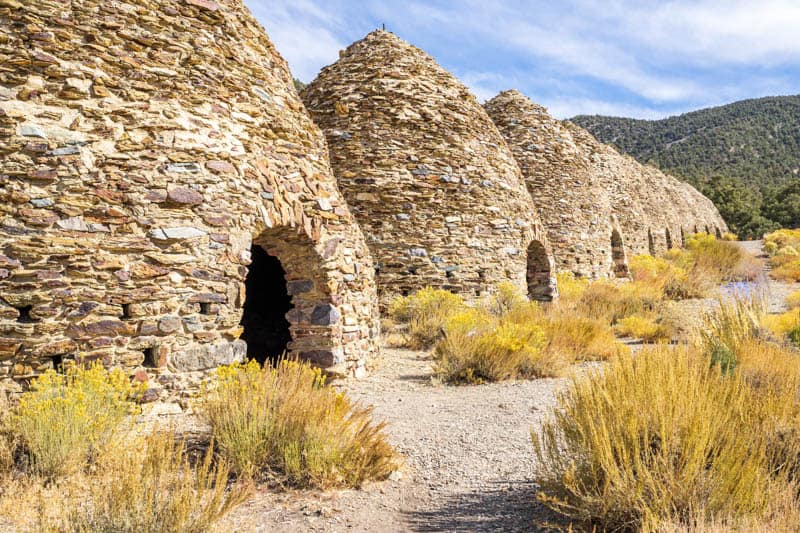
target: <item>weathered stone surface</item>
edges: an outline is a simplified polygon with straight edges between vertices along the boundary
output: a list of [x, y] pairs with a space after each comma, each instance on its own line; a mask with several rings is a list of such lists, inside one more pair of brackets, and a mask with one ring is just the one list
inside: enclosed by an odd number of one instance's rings
[[[492, 121], [468, 89], [423, 51], [384, 31], [376, 31], [349, 47], [304, 90], [301, 96], [313, 117], [327, 135], [332, 165], [340, 188], [364, 232], [376, 263], [378, 288], [384, 305], [397, 296], [428, 286], [451, 290], [471, 299], [496, 287], [501, 281], [510, 281], [539, 300], [554, 297], [553, 263], [545, 233], [514, 158]], [[501, 251], [508, 248], [524, 251], [511, 257]]]
[[[376, 352], [379, 327], [372, 259], [331, 173], [324, 137], [307, 114], [293, 86], [291, 73], [257, 22], [239, 0], [76, 1], [38, 0], [0, 4], [0, 194], [5, 216], [0, 227], [0, 295], [11, 307], [0, 314], [0, 376], [27, 375], [52, 363], [48, 357], [84, 355], [133, 370], [141, 365], [147, 349], [156, 354], [158, 372], [204, 369], [243, 357], [245, 344], [238, 340], [250, 248], [255, 242], [281, 261], [288, 282], [300, 282], [291, 299], [303, 321], [290, 324], [292, 354], [329, 349], [355, 369]], [[329, 305], [346, 310], [357, 331], [344, 333], [339, 319], [325, 326], [310, 326], [313, 309]], [[30, 320], [20, 321], [20, 309], [30, 308]]]
[[690, 186], [649, 166], [645, 166], [599, 142], [587, 132], [571, 123], [558, 121], [549, 115], [546, 110], [517, 91], [504, 91], [484, 105], [505, 138], [521, 168], [529, 190], [539, 208], [559, 268], [588, 278], [627, 275], [627, 258], [634, 255], [659, 252], [669, 247], [681, 245], [681, 236], [697, 230], [717, 232], [726, 231], [726, 225], [711, 202]]

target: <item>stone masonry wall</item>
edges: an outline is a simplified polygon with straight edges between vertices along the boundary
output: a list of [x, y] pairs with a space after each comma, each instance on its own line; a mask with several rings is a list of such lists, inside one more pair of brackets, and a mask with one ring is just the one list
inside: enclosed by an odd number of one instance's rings
[[[485, 104], [486, 110], [503, 135], [520, 166], [528, 188], [541, 216], [553, 249], [558, 270], [572, 272], [578, 276], [595, 278], [615, 275], [615, 267], [612, 258], [612, 233], [615, 229], [608, 188], [594, 170], [592, 154], [574, 138], [570, 129], [547, 113], [546, 109], [536, 104], [516, 90], [503, 92]], [[625, 275], [624, 267], [618, 274]]]
[[289, 349], [326, 367], [359, 373], [374, 350], [378, 327], [372, 259], [331, 174], [323, 136], [309, 118], [294, 89], [290, 72], [262, 29], [239, 0], [23, 0], [0, 0], [0, 369], [0, 379], [28, 377], [69, 358], [97, 359], [129, 369], [154, 365], [164, 387], [183, 374], [243, 358], [240, 322], [252, 242], [282, 261], [294, 307], [288, 315], [293, 339]]
[[377, 262], [377, 281], [382, 303], [425, 286], [444, 288], [472, 298], [506, 280], [528, 290], [532, 298], [547, 299], [554, 295], [552, 257], [545, 232], [521, 178], [520, 171], [501, 135], [472, 94], [428, 55], [386, 31], [375, 31], [340, 54], [340, 60], [328, 67], [301, 93], [306, 106], [327, 137], [333, 167], [339, 186], [364, 232], [368, 244]]
[[487, 103], [486, 108], [514, 152], [546, 228], [559, 269], [590, 277], [618, 276], [626, 273], [625, 262], [633, 255], [662, 252], [669, 247], [682, 246], [682, 236], [696, 231], [725, 232], [727, 227], [712, 203], [689, 185], [650, 166], [643, 165], [599, 142], [585, 130], [571, 123], [555, 120], [544, 109], [517, 91], [505, 91]]

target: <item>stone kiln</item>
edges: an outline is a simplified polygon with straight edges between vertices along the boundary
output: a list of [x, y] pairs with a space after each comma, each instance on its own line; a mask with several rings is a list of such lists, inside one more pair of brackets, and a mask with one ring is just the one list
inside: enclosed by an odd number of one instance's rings
[[466, 88], [425, 53], [386, 31], [375, 31], [343, 52], [338, 62], [326, 68], [302, 93], [304, 103], [327, 136], [332, 165], [340, 188], [362, 228], [376, 262], [377, 281], [382, 303], [425, 286], [443, 288], [472, 298], [508, 279], [537, 299], [548, 300], [554, 296], [553, 263], [547, 239], [513, 156], [484, 110]]
[[587, 277], [605, 277], [616, 274], [622, 276], [627, 275], [627, 264], [621, 230], [612, 212], [608, 187], [594, 171], [591, 154], [574, 138], [570, 129], [549, 115], [546, 110], [514, 89], [502, 93], [485, 104], [485, 108], [507, 142], [519, 164], [529, 190], [538, 208], [553, 250], [558, 269]]
[[161, 381], [168, 384], [176, 372], [198, 371], [243, 358], [247, 350], [240, 334], [250, 343], [250, 356], [265, 358], [287, 349], [326, 367], [359, 372], [374, 349], [378, 328], [373, 264], [361, 234], [332, 178], [322, 134], [309, 118], [294, 89], [291, 74], [261, 28], [239, 0], [72, 0], [0, 0], [0, 267], [0, 378], [29, 376], [75, 356], [129, 368], [160, 367]]
[[627, 258], [639, 254], [655, 254], [675, 246], [682, 246], [682, 236], [697, 231], [707, 231], [719, 234], [727, 228], [713, 204], [692, 187], [652, 167], [643, 165], [599, 142], [585, 130], [571, 123], [558, 121], [549, 115], [546, 110], [517, 91], [505, 91], [487, 103], [486, 108], [514, 153], [543, 220], [559, 269], [588, 277], [627, 276]]

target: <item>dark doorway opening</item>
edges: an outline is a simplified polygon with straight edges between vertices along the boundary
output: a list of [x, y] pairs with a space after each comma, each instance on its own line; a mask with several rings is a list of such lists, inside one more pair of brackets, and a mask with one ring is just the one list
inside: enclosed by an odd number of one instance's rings
[[673, 245], [672, 241], [671, 234], [668, 228], [665, 229], [665, 234], [667, 250], [668, 250], [672, 249]]
[[628, 268], [625, 256], [623, 241], [619, 232], [614, 228], [611, 235], [611, 243], [612, 259], [614, 271], [614, 275], [619, 278], [624, 278], [629, 276]]
[[715, 227], [715, 232], [717, 240], [722, 238], [722, 233], [719, 227]]
[[654, 239], [651, 230], [648, 229], [648, 250], [650, 255], [652, 256], [656, 256], [656, 252]]
[[260, 246], [254, 244], [251, 249], [252, 262], [249, 267], [245, 282], [246, 294], [241, 323], [244, 331], [241, 337], [247, 344], [247, 356], [261, 363], [278, 358], [285, 352], [289, 343], [292, 339], [286, 314], [294, 307], [288, 293], [285, 272], [278, 258], [270, 255]]
[[552, 277], [550, 263], [545, 247], [541, 242], [533, 240], [528, 248], [527, 255], [527, 282], [529, 299], [537, 301], [552, 301], [554, 296], [554, 288], [552, 282]]

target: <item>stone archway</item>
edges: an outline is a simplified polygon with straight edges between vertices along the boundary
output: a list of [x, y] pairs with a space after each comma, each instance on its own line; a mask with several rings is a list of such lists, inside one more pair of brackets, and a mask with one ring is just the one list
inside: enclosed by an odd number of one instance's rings
[[242, 339], [247, 343], [247, 357], [263, 363], [268, 360], [273, 360], [285, 353], [292, 338], [289, 321], [285, 317], [294, 306], [288, 290], [285, 271], [279, 259], [271, 255], [258, 245], [253, 245], [251, 249], [251, 261], [245, 281], [246, 294], [241, 322], [243, 328]]
[[671, 234], [669, 228], [665, 228], [665, 237], [667, 250], [668, 250], [672, 249], [673, 245]]
[[241, 325], [244, 329], [241, 338], [248, 344], [247, 357], [263, 362], [280, 356], [285, 352], [327, 368], [337, 362], [336, 346], [341, 335], [340, 313], [331, 297], [329, 280], [323, 266], [324, 261], [308, 237], [288, 228], [274, 228], [264, 232], [253, 240], [251, 251], [251, 261], [245, 278]]
[[648, 240], [648, 251], [651, 256], [656, 256], [656, 251], [654, 239], [652, 232], [649, 228], [648, 230], [647, 236]]
[[612, 229], [611, 240], [611, 250], [614, 276], [618, 278], [623, 278], [628, 277], [629, 271], [623, 241], [620, 232], [616, 229]]
[[533, 240], [529, 245], [527, 251], [527, 268], [526, 277], [529, 299], [536, 301], [552, 301], [555, 296], [555, 289], [552, 276], [552, 262], [543, 243], [537, 240]]

